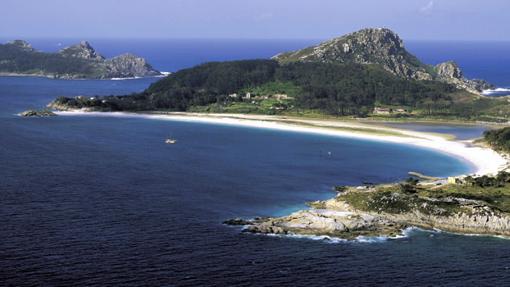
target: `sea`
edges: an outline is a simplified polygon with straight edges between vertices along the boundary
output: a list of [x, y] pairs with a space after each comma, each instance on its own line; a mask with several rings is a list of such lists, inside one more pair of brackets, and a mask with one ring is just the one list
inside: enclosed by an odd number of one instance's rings
[[[224, 220], [238, 217], [281, 216], [306, 207], [305, 202], [333, 197], [332, 186], [391, 182], [405, 179], [411, 170], [434, 176], [446, 176], [472, 172], [474, 168], [470, 163], [436, 151], [398, 144], [268, 129], [131, 117], [65, 116], [42, 118], [22, 118], [16, 114], [30, 108], [41, 108], [57, 96], [98, 95], [122, 95], [143, 90], [159, 78], [123, 80], [57, 80], [29, 77], [0, 77], [0, 286], [510, 286], [510, 241], [504, 238], [484, 236], [465, 236], [436, 231], [408, 229], [398, 238], [377, 237], [346, 241], [317, 237], [295, 237], [246, 234], [240, 228], [223, 225]], [[114, 40], [98, 39], [89, 41], [99, 52], [108, 57], [128, 51], [144, 57], [157, 69], [171, 72], [205, 62], [269, 57], [279, 52], [315, 44], [319, 40]], [[485, 78], [501, 88], [510, 88], [510, 43], [410, 42], [407, 48], [431, 65], [451, 58], [459, 63], [467, 76]], [[458, 139], [478, 138], [486, 128], [482, 126], [458, 126], [411, 124], [404, 128], [457, 135]], [[53, 51], [76, 41], [67, 39], [31, 39], [33, 47], [46, 51]], [[178, 144], [166, 145], [164, 141], [168, 137], [177, 138]]]

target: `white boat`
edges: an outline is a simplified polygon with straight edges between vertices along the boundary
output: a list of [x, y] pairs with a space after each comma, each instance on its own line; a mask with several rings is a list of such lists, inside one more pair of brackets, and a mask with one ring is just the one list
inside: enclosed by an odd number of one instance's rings
[[169, 138], [165, 140], [165, 143], [168, 144], [174, 144], [178, 141], [177, 140]]

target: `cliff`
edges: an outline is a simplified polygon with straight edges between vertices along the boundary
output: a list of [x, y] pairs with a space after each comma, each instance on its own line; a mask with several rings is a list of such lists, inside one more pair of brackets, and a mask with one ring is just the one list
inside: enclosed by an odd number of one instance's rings
[[64, 79], [78, 79], [85, 78], [98, 79], [142, 77], [161, 75], [161, 73], [155, 69], [144, 59], [131, 54], [125, 54], [109, 59], [107, 59], [96, 51], [88, 42], [83, 41], [78, 44], [64, 48], [56, 53], [46, 53], [38, 51], [32, 48], [30, 44], [25, 41], [20, 40], [16, 40], [5, 44], [0, 44], [0, 74], [9, 75], [25, 75], [40, 76]]

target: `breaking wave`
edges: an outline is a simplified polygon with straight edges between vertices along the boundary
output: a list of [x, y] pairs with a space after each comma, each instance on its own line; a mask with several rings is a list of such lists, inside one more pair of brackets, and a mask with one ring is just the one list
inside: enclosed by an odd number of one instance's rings
[[485, 90], [481, 93], [484, 95], [489, 96], [510, 96], [510, 88], [497, 88], [495, 89], [489, 90]]

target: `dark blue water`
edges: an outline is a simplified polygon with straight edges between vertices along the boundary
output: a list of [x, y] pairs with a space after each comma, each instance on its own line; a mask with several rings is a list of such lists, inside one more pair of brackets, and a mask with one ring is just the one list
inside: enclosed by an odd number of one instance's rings
[[[423, 285], [482, 286], [505, 285], [510, 282], [510, 252], [508, 240], [488, 237], [467, 237], [440, 233], [414, 232], [407, 238], [370, 243], [353, 242], [332, 244], [320, 241], [242, 234], [238, 229], [221, 225], [222, 221], [229, 218], [284, 214], [303, 207], [304, 202], [332, 196], [331, 186], [337, 184], [358, 184], [363, 181], [386, 182], [404, 179], [410, 169], [433, 175], [447, 175], [467, 172], [471, 169], [466, 163], [428, 150], [342, 138], [239, 127], [131, 118], [89, 117], [20, 118], [14, 114], [29, 107], [40, 107], [59, 95], [123, 94], [142, 90], [155, 79], [120, 81], [63, 81], [33, 78], [0, 78], [0, 219], [0, 285], [11, 286], [37, 285], [48, 286], [88, 285], [217, 286], [307, 286], [372, 285], [391, 284], [395, 286]], [[162, 141], [170, 135], [180, 140], [177, 145], [167, 146]], [[326, 150], [333, 152], [331, 157], [325, 157]]]

